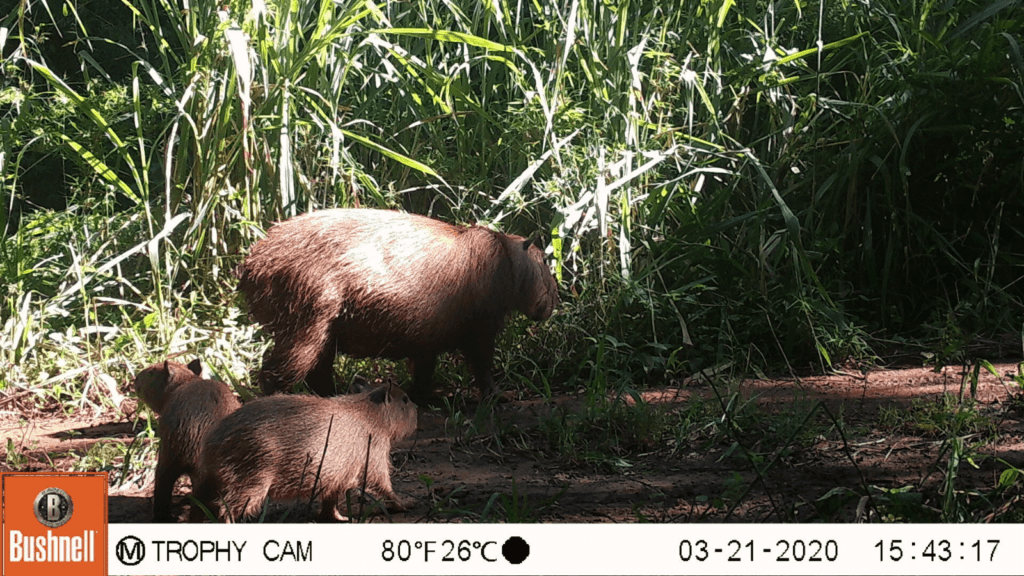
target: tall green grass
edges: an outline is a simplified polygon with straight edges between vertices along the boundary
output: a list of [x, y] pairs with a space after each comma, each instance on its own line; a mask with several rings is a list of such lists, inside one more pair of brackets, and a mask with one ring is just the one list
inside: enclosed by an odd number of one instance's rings
[[324, 206], [399, 207], [460, 222], [480, 221], [518, 233], [545, 232], [565, 296], [562, 313], [540, 329], [541, 350], [507, 353], [508, 372], [540, 389], [570, 381], [625, 386], [707, 368], [759, 369], [829, 364], [870, 355], [874, 336], [939, 339], [954, 326], [968, 340], [1020, 330], [1021, 315], [1024, 74], [1018, 39], [1024, 20], [1019, 2], [656, 2], [286, 2], [179, 3], [163, 0], [104, 4], [48, 1], [20, 5], [3, 20], [0, 108], [0, 269], [3, 273], [0, 354], [4, 385], [41, 390], [98, 366], [121, 375], [170, 352], [212, 350], [222, 370], [243, 381], [261, 346], [233, 298], [232, 267], [272, 221]]

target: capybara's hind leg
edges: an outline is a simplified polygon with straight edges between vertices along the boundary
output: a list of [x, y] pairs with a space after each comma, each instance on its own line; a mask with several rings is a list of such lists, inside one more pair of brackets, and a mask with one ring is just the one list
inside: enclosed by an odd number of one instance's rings
[[245, 481], [249, 485], [241, 486], [233, 490], [226, 499], [227, 507], [233, 522], [239, 522], [246, 519], [257, 517], [267, 503], [267, 499], [274, 479], [271, 475], [258, 474], [255, 478]]
[[343, 515], [339, 509], [339, 495], [333, 491], [322, 496], [320, 510], [317, 518], [317, 522], [329, 522], [347, 519], [347, 517]]
[[280, 350], [288, 347], [284, 344], [275, 342], [264, 352], [261, 367], [256, 378], [264, 395], [270, 395], [277, 392], [287, 391], [289, 386], [286, 379], [285, 375], [281, 373], [280, 366], [286, 358], [287, 352]]
[[190, 523], [202, 522], [207, 516], [202, 507], [204, 507], [210, 512], [214, 519], [217, 519], [219, 510], [213, 499], [217, 496], [216, 482], [210, 478], [193, 485], [193, 498], [203, 505], [200, 507], [193, 501], [188, 518]]
[[336, 354], [336, 346], [334, 342], [330, 341], [324, 347], [318, 360], [315, 366], [306, 376], [305, 381], [311, 391], [320, 396], [328, 397], [337, 395], [338, 391], [336, 385], [334, 369], [334, 361]]
[[265, 353], [262, 367], [258, 377], [260, 386], [263, 392], [268, 395], [289, 389], [296, 383], [304, 380], [317, 365], [329, 340], [329, 323], [326, 319], [321, 321], [311, 322], [293, 332], [275, 332], [273, 346]]
[[494, 338], [491, 338], [481, 338], [462, 350], [469, 363], [476, 384], [480, 391], [482, 401], [497, 392], [493, 377]]

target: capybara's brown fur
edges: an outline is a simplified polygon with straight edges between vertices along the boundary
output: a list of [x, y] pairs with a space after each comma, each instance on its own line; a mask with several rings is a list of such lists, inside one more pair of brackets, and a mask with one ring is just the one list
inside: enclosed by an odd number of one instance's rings
[[304, 395], [276, 395], [253, 400], [225, 419], [208, 435], [203, 451], [203, 483], [195, 492], [198, 499], [211, 510], [223, 503], [221, 515], [228, 522], [248, 518], [259, 512], [267, 499], [319, 498], [321, 502], [319, 520], [341, 519], [338, 507], [349, 490], [365, 486], [366, 492], [388, 503], [390, 508], [400, 510], [405, 508], [392, 489], [390, 450], [393, 442], [411, 436], [417, 427], [417, 408], [399, 386], [387, 385], [365, 392], [328, 398]]
[[189, 474], [194, 489], [199, 483], [200, 451], [205, 435], [222, 419], [241, 405], [227, 385], [221, 382], [202, 379], [200, 362], [196, 359], [187, 366], [168, 360], [150, 366], [137, 375], [134, 385], [138, 397], [158, 415], [160, 441], [153, 499], [153, 517], [156, 522], [171, 521], [171, 503], [174, 484], [182, 474]]
[[240, 290], [246, 294], [251, 315], [273, 335], [275, 345], [266, 352], [258, 380], [265, 394], [286, 390], [303, 379], [314, 392], [327, 397], [335, 393], [333, 361], [337, 352], [356, 357], [409, 358], [414, 382], [410, 392], [414, 402], [428, 400], [437, 355], [448, 350], [461, 349], [470, 364], [478, 387], [485, 396], [494, 392], [492, 369], [494, 341], [508, 314], [516, 310], [537, 321], [549, 318], [558, 302], [557, 286], [543, 259], [543, 252], [531, 241], [478, 226], [458, 227], [418, 215], [372, 209], [334, 209], [309, 213], [272, 226], [267, 237], [256, 244], [238, 271]]
[[133, 383], [133, 387], [140, 401], [147, 405], [158, 415], [163, 411], [171, 392], [180, 385], [202, 377], [202, 367], [198, 358], [190, 362], [187, 366], [170, 360], [153, 364], [140, 372], [136, 377]]

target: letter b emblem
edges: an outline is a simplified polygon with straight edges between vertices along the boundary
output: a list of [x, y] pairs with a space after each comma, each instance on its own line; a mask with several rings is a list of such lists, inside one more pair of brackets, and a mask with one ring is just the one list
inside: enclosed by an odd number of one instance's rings
[[56, 528], [65, 524], [71, 517], [73, 510], [73, 504], [69, 495], [63, 490], [59, 488], [47, 488], [39, 493], [34, 502], [34, 510], [36, 518], [44, 525], [51, 528]]

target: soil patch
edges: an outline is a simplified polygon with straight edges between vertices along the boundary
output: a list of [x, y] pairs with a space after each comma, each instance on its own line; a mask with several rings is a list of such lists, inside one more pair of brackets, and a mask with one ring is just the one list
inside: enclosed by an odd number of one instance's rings
[[[949, 367], [937, 372], [926, 368], [885, 369], [813, 377], [744, 381], [731, 387], [710, 385], [694, 379], [677, 386], [645, 390], [640, 396], [656, 409], [678, 414], [693, 406], [694, 395], [717, 409], [719, 402], [742, 402], [748, 411], [735, 411], [740, 443], [727, 442], [709, 433], [662, 441], [596, 463], [584, 455], [568, 457], [552, 451], [538, 425], [555, 411], [571, 412], [582, 408], [582, 398], [564, 394], [549, 402], [531, 399], [501, 403], [492, 415], [474, 420], [422, 409], [416, 437], [398, 444], [393, 454], [395, 490], [418, 504], [406, 513], [372, 516], [371, 521], [422, 522], [477, 521], [608, 522], [661, 521], [854, 521], [859, 495], [869, 490], [893, 490], [909, 486], [926, 496], [940, 491], [950, 450], [944, 436], [921, 428], [920, 421], [897, 425], [910, 407], [942, 402], [943, 395], [959, 396], [964, 378], [957, 367]], [[71, 470], [98, 443], [118, 443], [134, 454], [149, 449], [149, 464], [128, 475], [121, 474], [123, 458], [111, 459], [110, 522], [149, 522], [155, 457], [144, 434], [146, 420], [136, 417], [133, 400], [125, 401], [122, 411], [81, 411], [72, 416], [21, 407], [17, 398], [0, 411], [0, 440], [8, 451], [3, 470]], [[965, 463], [958, 472], [957, 490], [991, 492], [1008, 466], [1024, 467], [1024, 424], [1019, 410], [1020, 393], [1012, 379], [1018, 368], [1016, 363], [999, 363], [997, 377], [983, 371], [977, 385], [975, 410], [991, 425], [987, 431], [966, 435], [966, 442], [981, 443], [976, 468]], [[762, 443], [773, 422], [792, 422], [814, 410], [810, 418], [822, 433], [763, 450]], [[303, 503], [276, 503], [268, 517], [270, 521], [311, 521], [316, 508]], [[191, 486], [183, 476], [175, 490], [178, 519], [184, 521]], [[845, 440], [828, 431], [833, 418], [844, 422]], [[760, 478], [750, 460], [774, 463]], [[1006, 503], [1009, 510], [1020, 502], [1016, 497]], [[838, 487], [845, 497], [830, 499]]]

